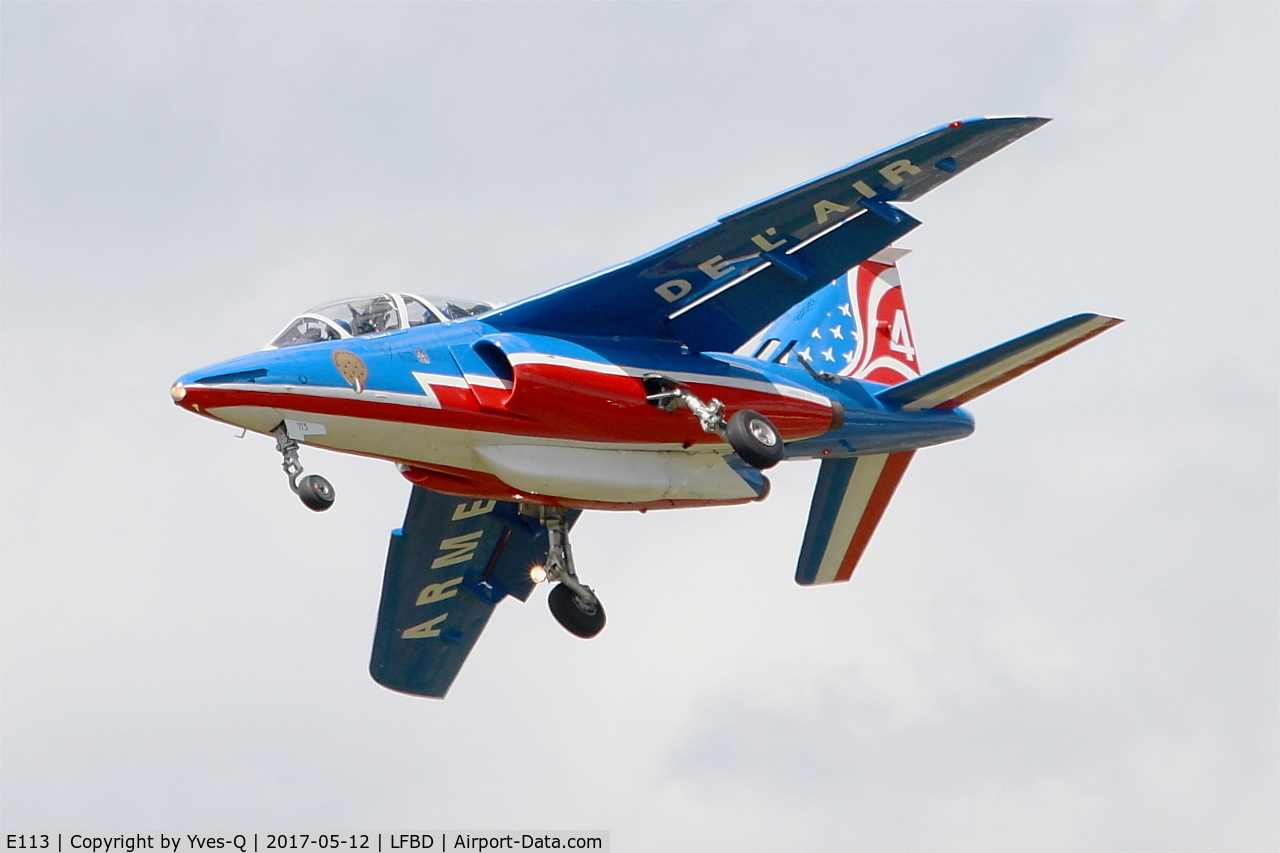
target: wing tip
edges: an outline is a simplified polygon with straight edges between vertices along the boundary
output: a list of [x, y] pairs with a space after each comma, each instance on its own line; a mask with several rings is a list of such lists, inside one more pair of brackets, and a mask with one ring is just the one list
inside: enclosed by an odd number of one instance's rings
[[1008, 122], [1013, 121], [1033, 124], [1037, 127], [1052, 121], [1052, 117], [1033, 115], [1000, 115], [996, 116], [981, 116], [958, 120], [947, 126], [955, 127], [979, 122], [998, 121]]
[[1097, 313], [1089, 312], [1079, 314], [1075, 315], [1063, 321], [1069, 323], [1073, 321], [1077, 323], [1091, 322], [1097, 320], [1105, 321], [1100, 324], [1101, 329], [1108, 329], [1125, 322], [1125, 319]]
[[379, 667], [372, 661], [369, 668], [369, 674], [372, 680], [381, 687], [389, 691], [402, 695], [440, 700], [445, 698], [456, 677], [443, 687], [436, 681], [426, 684], [416, 684], [407, 679], [394, 680], [386, 677], [382, 667]]

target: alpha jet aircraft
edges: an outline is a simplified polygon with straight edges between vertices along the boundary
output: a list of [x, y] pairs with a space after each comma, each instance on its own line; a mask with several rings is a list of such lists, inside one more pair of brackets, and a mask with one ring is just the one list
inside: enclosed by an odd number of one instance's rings
[[956, 121], [742, 209], [637, 259], [502, 307], [453, 298], [392, 293], [333, 302], [300, 315], [265, 350], [188, 373], [171, 387], [173, 401], [193, 412], [275, 438], [291, 488], [311, 510], [331, 507], [335, 490], [322, 476], [303, 474], [298, 448], [307, 445], [393, 461], [413, 487], [404, 524], [392, 533], [371, 662], [372, 678], [395, 691], [443, 698], [499, 601], [509, 596], [525, 601], [539, 582], [555, 583], [547, 599], [554, 617], [577, 637], [594, 637], [606, 624], [600, 597], [576, 574], [568, 533], [583, 510], [639, 510], [730, 505], [766, 499], [770, 484], [763, 471], [785, 459], [822, 460], [794, 578], [804, 586], [848, 581], [916, 449], [969, 436], [974, 421], [960, 406], [1120, 322], [1094, 313], [1074, 316], [922, 375], [897, 272], [898, 240], [921, 224], [898, 205], [910, 202], [1045, 123], [1042, 117], [1000, 117]]

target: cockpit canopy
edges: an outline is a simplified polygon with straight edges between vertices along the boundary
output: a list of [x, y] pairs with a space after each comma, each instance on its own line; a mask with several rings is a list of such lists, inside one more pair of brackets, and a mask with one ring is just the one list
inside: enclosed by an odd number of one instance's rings
[[485, 313], [493, 309], [491, 304], [449, 297], [433, 296], [428, 297], [399, 293], [388, 293], [346, 299], [328, 303], [309, 310], [290, 323], [267, 348], [280, 348], [384, 332], [461, 319]]

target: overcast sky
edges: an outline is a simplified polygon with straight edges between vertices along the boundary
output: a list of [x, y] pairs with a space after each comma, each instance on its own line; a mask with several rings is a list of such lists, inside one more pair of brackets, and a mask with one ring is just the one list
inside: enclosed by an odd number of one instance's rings
[[[1276, 850], [1279, 589], [1277, 584], [1278, 6], [1274, 4], [147, 4], [4, 3], [2, 16], [3, 556], [0, 822], [4, 831], [430, 831], [444, 829], [610, 829], [616, 850]], [[1126, 317], [1126, 324], [974, 403], [975, 436], [918, 454], [851, 584], [801, 589], [791, 581], [816, 468], [782, 465], [769, 501], [745, 508], [585, 516], [574, 536], [579, 570], [608, 606], [609, 629], [590, 643], [569, 636], [549, 617], [541, 590], [527, 603], [503, 602], [446, 702], [409, 698], [378, 688], [366, 671], [389, 530], [399, 525], [410, 488], [387, 463], [304, 450], [303, 463], [336, 484], [336, 508], [312, 515], [289, 492], [271, 441], [180, 412], [166, 394], [179, 373], [261, 347], [298, 311], [329, 299], [391, 288], [511, 301], [647, 251], [762, 197], [955, 118], [1007, 114], [1051, 115], [1055, 121], [917, 202], [902, 275], [923, 362], [933, 368], [1080, 310]]]

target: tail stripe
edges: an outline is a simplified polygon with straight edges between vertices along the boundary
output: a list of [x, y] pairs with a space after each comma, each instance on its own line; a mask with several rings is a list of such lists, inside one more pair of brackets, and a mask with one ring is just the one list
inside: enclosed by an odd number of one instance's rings
[[848, 581], [867, 546], [914, 453], [910, 451], [823, 461], [810, 512], [809, 523], [796, 572], [796, 583], [808, 585]]

